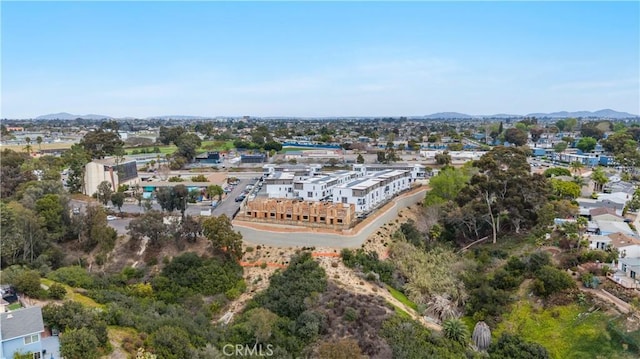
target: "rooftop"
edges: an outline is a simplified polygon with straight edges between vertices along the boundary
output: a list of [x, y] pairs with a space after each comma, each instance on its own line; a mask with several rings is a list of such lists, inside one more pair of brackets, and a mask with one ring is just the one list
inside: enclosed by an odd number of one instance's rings
[[44, 329], [44, 325], [42, 317], [42, 312], [40, 307], [29, 307], [0, 314], [0, 338], [4, 341], [20, 337], [31, 334], [42, 332]]

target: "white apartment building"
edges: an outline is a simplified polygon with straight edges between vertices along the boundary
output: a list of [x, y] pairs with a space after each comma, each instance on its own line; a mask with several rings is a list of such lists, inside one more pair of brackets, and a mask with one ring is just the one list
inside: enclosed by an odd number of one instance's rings
[[264, 178], [264, 185], [265, 185], [267, 194], [269, 198], [287, 198], [291, 199], [295, 197], [293, 191], [293, 184], [295, 176], [295, 173], [291, 172], [276, 172], [269, 175]]
[[356, 213], [360, 213], [372, 210], [382, 203], [389, 200], [402, 191], [410, 188], [412, 177], [411, 172], [403, 170], [388, 170], [377, 172], [362, 178], [337, 186], [333, 190], [333, 203], [341, 203], [354, 204]]
[[373, 165], [355, 164], [352, 171], [346, 170], [328, 173], [320, 173], [318, 167], [311, 167], [281, 168], [279, 172], [273, 165], [265, 166], [264, 184], [269, 198], [297, 199], [307, 201], [331, 201], [335, 203], [354, 204], [356, 212], [365, 212], [392, 198], [400, 192], [410, 188], [412, 183], [421, 178], [425, 178], [425, 167], [421, 165]]
[[336, 186], [348, 183], [363, 175], [361, 172], [349, 171], [337, 171], [339, 172], [328, 173], [324, 175], [318, 175], [300, 180], [294, 181], [294, 193], [295, 197], [308, 201], [332, 200], [333, 188]]

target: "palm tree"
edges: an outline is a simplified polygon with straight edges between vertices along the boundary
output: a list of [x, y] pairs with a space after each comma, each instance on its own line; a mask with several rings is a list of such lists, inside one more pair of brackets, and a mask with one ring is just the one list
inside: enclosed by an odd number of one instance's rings
[[36, 141], [38, 145], [39, 149], [40, 153], [41, 151], [41, 145], [43, 141], [43, 138], [41, 136], [37, 136]]
[[597, 167], [593, 170], [591, 177], [591, 178], [594, 182], [594, 190], [597, 191], [602, 191], [603, 188], [605, 184], [609, 181], [606, 175], [602, 169], [603, 168]]
[[222, 187], [218, 185], [210, 185], [209, 187], [208, 185], [206, 192], [207, 192], [207, 196], [211, 199], [213, 197], [217, 195], [218, 196], [218, 200], [220, 201], [223, 193], [224, 193], [224, 191]]
[[27, 153], [31, 154], [32, 150], [32, 146], [29, 144], [31, 143], [31, 139], [30, 137], [26, 137], [25, 140], [26, 143], [25, 150]]
[[443, 328], [444, 336], [452, 341], [456, 341], [462, 344], [465, 344], [469, 336], [469, 331], [467, 325], [459, 319], [455, 318], [451, 318], [444, 321], [442, 326]]
[[582, 188], [586, 183], [585, 184], [585, 179], [581, 176], [573, 176], [573, 182], [577, 184]]
[[575, 174], [581, 174], [582, 170], [584, 167], [584, 166], [581, 162], [577, 161], [574, 161], [570, 163], [570, 167]]
[[476, 348], [481, 351], [486, 350], [490, 346], [491, 342], [491, 331], [487, 324], [483, 321], [479, 321], [475, 326], [473, 331], [472, 338]]

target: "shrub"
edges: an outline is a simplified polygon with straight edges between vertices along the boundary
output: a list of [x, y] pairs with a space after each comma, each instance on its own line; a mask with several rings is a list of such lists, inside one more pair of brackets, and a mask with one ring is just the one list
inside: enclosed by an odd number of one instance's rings
[[545, 298], [552, 294], [562, 291], [562, 290], [575, 287], [575, 283], [571, 277], [567, 273], [550, 266], [543, 266], [536, 274], [533, 286], [533, 290], [536, 295], [541, 296]]
[[358, 317], [358, 313], [355, 309], [351, 307], [347, 307], [345, 310], [344, 315], [344, 319], [348, 321], [355, 321]]
[[62, 285], [57, 283], [53, 283], [49, 288], [48, 293], [49, 298], [57, 300], [61, 300], [65, 298], [67, 292], [66, 288]]
[[49, 273], [48, 278], [52, 280], [66, 284], [72, 287], [79, 287], [87, 289], [91, 289], [94, 285], [94, 279], [82, 268], [78, 266], [73, 266], [69, 267], [64, 267], [60, 268], [53, 272]]

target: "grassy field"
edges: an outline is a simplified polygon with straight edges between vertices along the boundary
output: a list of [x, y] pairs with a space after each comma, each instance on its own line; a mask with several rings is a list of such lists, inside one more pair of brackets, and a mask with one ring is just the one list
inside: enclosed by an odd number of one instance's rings
[[411, 301], [402, 293], [388, 285], [386, 286], [392, 296], [399, 301], [408, 307], [411, 308], [416, 311], [418, 310], [417, 304]]
[[[151, 146], [135, 148], [130, 148], [125, 150], [125, 151], [127, 155], [131, 155], [134, 150], [138, 150], [139, 151], [144, 150], [148, 152], [145, 154], [156, 154], [153, 151], [155, 147], [158, 147], [161, 155], [174, 153], [177, 149], [178, 148], [174, 145], [171, 145], [167, 146]], [[145, 153], [141, 153], [139, 154], [143, 154]]]
[[[65, 298], [65, 300], [69, 300], [78, 302], [85, 306], [93, 308], [103, 308], [103, 305], [97, 303], [92, 299], [81, 294], [75, 292], [73, 288], [65, 284], [59, 283], [64, 286], [67, 291]], [[45, 278], [41, 278], [41, 283], [47, 286], [50, 286], [56, 282], [52, 280]]]
[[[73, 143], [43, 143], [39, 146], [36, 142], [32, 142], [31, 146], [33, 152], [37, 152], [40, 148], [43, 150], [68, 149], [72, 147]], [[25, 145], [4, 145], [0, 147], [0, 150], [9, 149], [18, 152], [24, 152]]]
[[588, 313], [589, 308], [575, 304], [544, 309], [535, 308], [529, 300], [523, 299], [514, 304], [511, 312], [506, 315], [503, 321], [493, 333], [495, 341], [503, 331], [515, 333], [527, 340], [537, 342], [545, 347], [552, 358], [561, 359], [608, 358], [637, 358], [637, 355], [624, 350], [620, 344], [613, 340], [607, 329], [607, 324], [610, 319], [606, 314], [598, 311]]
[[[203, 141], [201, 146], [196, 152], [211, 151], [225, 151], [233, 149], [233, 141]], [[175, 145], [169, 145], [167, 146], [150, 146], [135, 148], [130, 148], [125, 150], [127, 155], [131, 155], [134, 150], [146, 150], [148, 155], [152, 153], [155, 147], [158, 147], [161, 155], [172, 154], [178, 149]]]

